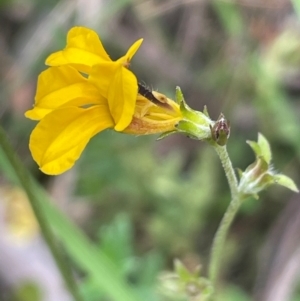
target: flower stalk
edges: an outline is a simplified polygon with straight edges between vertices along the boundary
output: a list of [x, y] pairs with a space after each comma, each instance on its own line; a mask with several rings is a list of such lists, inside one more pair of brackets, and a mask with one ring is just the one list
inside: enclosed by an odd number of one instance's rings
[[227, 178], [231, 193], [232, 198], [236, 195], [238, 194], [238, 181], [233, 167], [227, 151], [226, 144], [225, 146], [221, 146], [217, 144], [214, 147], [214, 148], [218, 155], [220, 159], [222, 165], [225, 172], [226, 178]]
[[214, 147], [221, 161], [223, 167], [230, 187], [231, 195], [231, 201], [223, 217], [216, 233], [214, 237], [211, 252], [211, 256], [209, 264], [209, 278], [215, 288], [220, 270], [221, 259], [224, 249], [226, 237], [231, 224], [241, 204], [241, 199], [239, 195], [238, 188], [238, 182], [230, 159], [227, 151], [226, 146], [221, 146], [216, 143]]
[[214, 143], [212, 143], [220, 159], [228, 181], [231, 193], [231, 200], [214, 237], [211, 252], [211, 256], [209, 264], [209, 278], [214, 288], [216, 288], [221, 266], [221, 258], [222, 258], [226, 239], [229, 228], [236, 214], [242, 203], [247, 197], [252, 196], [258, 198], [258, 193], [273, 184], [278, 184], [287, 188], [295, 192], [299, 191], [293, 180], [285, 175], [274, 172], [271, 162], [272, 155], [269, 143], [265, 137], [261, 134], [258, 135], [258, 142], [248, 141], [256, 156], [255, 162], [249, 165], [244, 172], [240, 170], [239, 172], [240, 178], [239, 183], [238, 181], [226, 149], [226, 144], [218, 143], [220, 141], [219, 137], [226, 136], [226, 131], [223, 130], [224, 126], [220, 127], [216, 124], [212, 131], [219, 128], [222, 130], [215, 133], [221, 133], [221, 136], [217, 135]]
[[2, 127], [0, 127], [0, 146], [4, 154], [7, 158], [11, 165], [18, 179], [20, 184], [26, 193], [31, 206], [40, 227], [42, 235], [50, 250], [67, 288], [73, 297], [75, 301], [84, 301], [78, 291], [77, 285], [73, 277], [72, 272], [70, 268], [63, 257], [56, 240], [54, 236], [48, 223], [47, 222], [42, 209], [40, 205], [40, 201], [36, 195], [33, 186], [31, 182], [31, 177], [25, 168], [20, 160], [15, 154], [13, 148], [12, 148]]

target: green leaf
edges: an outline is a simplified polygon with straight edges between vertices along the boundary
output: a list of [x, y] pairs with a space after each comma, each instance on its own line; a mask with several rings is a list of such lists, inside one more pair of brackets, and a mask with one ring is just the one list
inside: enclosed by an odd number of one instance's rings
[[299, 191], [294, 181], [290, 178], [289, 177], [282, 174], [277, 174], [279, 175], [274, 176], [276, 183], [289, 189], [295, 192], [299, 192]]
[[101, 242], [100, 247], [101, 251], [105, 253], [112, 260], [117, 264], [118, 270], [122, 271], [124, 268], [124, 264], [127, 259], [133, 256], [133, 231], [131, 222], [128, 215], [124, 213], [116, 216], [112, 222], [108, 225], [101, 228], [98, 235]]

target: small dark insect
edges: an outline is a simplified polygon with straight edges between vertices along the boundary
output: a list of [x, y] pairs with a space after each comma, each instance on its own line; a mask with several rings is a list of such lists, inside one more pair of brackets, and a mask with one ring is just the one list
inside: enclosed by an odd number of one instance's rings
[[167, 101], [165, 96], [163, 95], [161, 96], [163, 96], [161, 100], [155, 97], [150, 89], [144, 85], [140, 83], [138, 83], [138, 93], [146, 98], [153, 103], [158, 106], [163, 107], [170, 109], [171, 108], [169, 104], [165, 101]]
[[155, 98], [155, 97], [152, 93], [150, 89], [144, 85], [140, 83], [138, 83], [138, 93], [140, 94], [152, 102], [157, 105], [161, 104], [159, 100]]

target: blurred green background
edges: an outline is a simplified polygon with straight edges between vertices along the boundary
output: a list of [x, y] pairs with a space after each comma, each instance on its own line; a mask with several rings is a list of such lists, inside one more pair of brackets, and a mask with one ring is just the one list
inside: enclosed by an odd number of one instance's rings
[[[207, 144], [176, 134], [158, 142], [155, 137], [134, 137], [107, 131], [93, 138], [83, 155], [72, 170], [58, 177], [50, 177], [41, 173], [32, 159], [28, 147], [29, 135], [35, 124], [24, 118], [24, 112], [33, 105], [37, 75], [45, 69], [44, 60], [51, 52], [64, 48], [67, 31], [74, 25], [86, 26], [97, 31], [108, 53], [115, 59], [123, 55], [130, 45], [139, 38], [144, 37], [143, 44], [130, 65], [140, 81], [174, 99], [175, 86], [180, 86], [187, 102], [192, 108], [202, 110], [205, 104], [212, 118], [216, 120], [222, 111], [231, 123], [231, 136], [227, 147], [235, 168], [245, 169], [255, 158], [245, 140], [257, 140], [257, 132], [262, 132], [271, 143], [275, 169], [293, 178], [299, 187], [300, 146], [300, 2], [284, 0], [188, 1], [178, 0], [125, 0], [115, 1], [93, 0], [22, 0], [0, 0], [0, 121], [16, 151], [28, 169], [53, 198], [56, 205], [80, 227], [104, 254], [116, 264], [120, 272], [133, 286], [143, 300], [177, 300], [171, 296], [159, 294], [159, 274], [173, 269], [173, 259], [178, 258], [192, 270], [200, 264], [205, 275], [213, 236], [230, 200], [229, 188], [216, 154]], [[249, 199], [242, 207], [232, 227], [224, 254], [220, 300], [241, 301], [253, 300], [264, 301], [300, 300], [299, 272], [300, 262], [300, 196], [276, 186], [262, 193], [259, 200]], [[54, 265], [39, 235], [24, 196], [14, 185], [5, 164], [0, 165], [0, 301], [71, 300], [62, 287]], [[76, 260], [70, 260], [82, 294], [87, 301], [110, 300], [88, 274], [78, 268]]]

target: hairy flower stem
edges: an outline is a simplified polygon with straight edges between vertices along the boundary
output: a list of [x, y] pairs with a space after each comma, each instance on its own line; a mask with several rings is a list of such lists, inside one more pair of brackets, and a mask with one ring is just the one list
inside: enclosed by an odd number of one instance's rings
[[42, 207], [40, 205], [40, 199], [36, 196], [34, 188], [31, 181], [31, 177], [27, 170], [26, 170], [19, 157], [17, 157], [6, 136], [5, 132], [1, 126], [0, 128], [0, 146], [3, 152], [11, 166], [20, 184], [26, 193], [36, 218], [39, 224], [41, 232], [49, 248], [65, 282], [66, 286], [76, 301], [81, 301], [83, 300], [80, 295], [76, 284], [72, 275], [72, 271], [66, 262], [61, 253], [55, 238], [48, 224], [44, 215]]
[[214, 237], [211, 251], [211, 255], [209, 265], [209, 277], [214, 287], [215, 287], [219, 276], [221, 260], [223, 256], [225, 242], [229, 228], [240, 206], [241, 202], [238, 191], [238, 182], [230, 159], [227, 152], [226, 146], [222, 146], [216, 145], [214, 147], [221, 161], [223, 167], [230, 187], [231, 195], [231, 201], [223, 217], [216, 233]]

